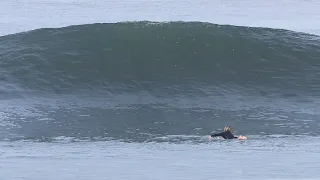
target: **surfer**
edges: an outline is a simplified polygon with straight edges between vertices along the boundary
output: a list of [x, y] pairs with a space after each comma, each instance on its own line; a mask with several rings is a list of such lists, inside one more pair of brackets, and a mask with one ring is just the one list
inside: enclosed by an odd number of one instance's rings
[[225, 139], [234, 139], [243, 140], [248, 139], [244, 136], [241, 136], [241, 135], [238, 137], [234, 136], [231, 131], [232, 131], [231, 127], [230, 126], [226, 126], [224, 129], [224, 131], [220, 133], [210, 135], [210, 138], [220, 136], [224, 138]]

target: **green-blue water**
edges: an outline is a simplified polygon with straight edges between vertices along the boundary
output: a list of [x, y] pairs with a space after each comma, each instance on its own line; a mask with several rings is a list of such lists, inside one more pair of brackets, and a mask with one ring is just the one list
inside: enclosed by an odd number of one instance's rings
[[[74, 26], [71, 17], [61, 20], [61, 28], [49, 28], [42, 20], [53, 16], [31, 18], [39, 23], [21, 24], [21, 30], [40, 26], [41, 28], [8, 35], [1, 29], [12, 27], [23, 20], [14, 17], [40, 6], [44, 13], [46, 8], [60, 7], [59, 12], [53, 13], [62, 15], [65, 8], [72, 12], [71, 6], [91, 7], [90, 2], [79, 2], [75, 5], [70, 2], [47, 2], [33, 1], [29, 3], [12, 6], [18, 9], [25, 5], [25, 11], [17, 12], [9, 22], [0, 21], [0, 38], [0, 179], [158, 179], [268, 179], [272, 178], [279, 179], [317, 179], [319, 166], [319, 146], [320, 44], [319, 36], [276, 28], [248, 27], [189, 21], [191, 16], [185, 16], [186, 22], [174, 21], [163, 23], [149, 21], [91, 24], [84, 22]], [[248, 141], [208, 140], [208, 134], [222, 130], [225, 125], [231, 125], [235, 134], [248, 136]], [[170, 14], [174, 20], [188, 2], [175, 1], [182, 6]], [[237, 24], [245, 24], [237, 14], [244, 11], [230, 11], [233, 21], [239, 20]], [[0, 10], [5, 15], [10, 3], [0, 3]], [[129, 7], [115, 5], [115, 11], [120, 11]], [[291, 14], [294, 9], [291, 4], [285, 4], [292, 9], [283, 11]], [[303, 24], [301, 19], [292, 17], [296, 24]], [[119, 16], [105, 17], [113, 20], [126, 13], [118, 13]], [[300, 2], [301, 10], [306, 9], [306, 2]], [[311, 15], [307, 22], [318, 22]], [[151, 14], [159, 11], [152, 11], [148, 19], [157, 19]], [[35, 14], [25, 13], [26, 20]], [[93, 12], [101, 12], [102, 5]], [[193, 17], [201, 18], [201, 11]], [[65, 27], [66, 21], [73, 26]], [[276, 23], [271, 26], [283, 27]], [[279, 14], [279, 22], [284, 16]], [[311, 6], [317, 9], [316, 2]], [[166, 4], [159, 1], [159, 6]], [[302, 19], [304, 13], [299, 11]], [[247, 9], [247, 14], [253, 10]], [[72, 11], [78, 15], [82, 13]], [[142, 19], [136, 16], [131, 18]]]

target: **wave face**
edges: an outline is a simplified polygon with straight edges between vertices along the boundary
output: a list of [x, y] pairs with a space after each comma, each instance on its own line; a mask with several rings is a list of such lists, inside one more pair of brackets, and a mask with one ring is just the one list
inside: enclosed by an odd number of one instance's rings
[[49, 91], [57, 93], [68, 93], [83, 90], [101, 90], [113, 92], [124, 90], [132, 91], [137, 90], [155, 90], [166, 85], [185, 85], [189, 88], [198, 83], [219, 87], [221, 85], [233, 85], [243, 89], [247, 87], [264, 91], [269, 88], [275, 91], [312, 94], [319, 92], [320, 71], [320, 40], [315, 36], [283, 30], [214, 25], [205, 23], [189, 22], [154, 23], [150, 22], [98, 24], [75, 26], [56, 29], [41, 29], [23, 33], [1, 37], [0, 57], [1, 75], [1, 81], [9, 86], [1, 87], [2, 91], [19, 89], [35, 91]]
[[[315, 132], [319, 126], [316, 122], [319, 116], [314, 105], [320, 95], [320, 41], [318, 36], [276, 29], [240, 27], [196, 22], [172, 22], [166, 23], [144, 22], [125, 22], [119, 23], [82, 25], [51, 29], [42, 29], [0, 37], [0, 97], [2, 104], [6, 104], [6, 108], [0, 116], [6, 119], [1, 122], [2, 126], [15, 125], [19, 130], [3, 130], [2, 137], [6, 136], [5, 132], [31, 138], [65, 136], [113, 137], [117, 138], [134, 137], [129, 133], [136, 132], [138, 140], [146, 134], [154, 136], [189, 134], [207, 134], [216, 125], [211, 118], [231, 120], [225, 122], [221, 121], [219, 125], [223, 127], [226, 122], [232, 123], [239, 119], [257, 119], [252, 126], [237, 124], [246, 133], [250, 133], [255, 123], [255, 132], [289, 134]], [[85, 94], [87, 99], [72, 98], [78, 94]], [[24, 100], [9, 101], [20, 98], [25, 99], [32, 98], [32, 101]], [[126, 106], [127, 110], [117, 110], [117, 108]], [[197, 112], [189, 109], [197, 107]], [[79, 112], [85, 113], [80, 117]], [[157, 103], [163, 105], [155, 107]], [[42, 116], [35, 115], [35, 111]], [[16, 102], [20, 108], [15, 107]], [[43, 121], [44, 118], [52, 120]], [[24, 120], [31, 117], [30, 121]], [[138, 105], [132, 108], [132, 104]], [[85, 117], [91, 120], [87, 122]], [[266, 127], [268, 123], [273, 125]]]

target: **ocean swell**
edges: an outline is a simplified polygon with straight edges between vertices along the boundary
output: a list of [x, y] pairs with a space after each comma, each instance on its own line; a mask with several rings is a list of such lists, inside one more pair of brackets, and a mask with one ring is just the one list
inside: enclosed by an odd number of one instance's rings
[[300, 94], [308, 95], [319, 95], [320, 75], [320, 41], [317, 36], [284, 30], [261, 28], [241, 27], [195, 22], [170, 22], [166, 23], [146, 22], [121, 22], [123, 23], [91, 24], [59, 28], [41, 29], [0, 37], [0, 93], [29, 92], [67, 93], [99, 91], [110, 93], [119, 93], [139, 91], [163, 92], [171, 88], [171, 93], [196, 92], [214, 93], [228, 91], [237, 91], [257, 93], [261, 95], [267, 95], [271, 92], [296, 96]]

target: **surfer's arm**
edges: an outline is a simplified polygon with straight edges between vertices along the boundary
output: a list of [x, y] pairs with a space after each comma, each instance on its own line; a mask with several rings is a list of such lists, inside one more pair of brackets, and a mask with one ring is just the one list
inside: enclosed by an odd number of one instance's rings
[[218, 133], [216, 134], [212, 134], [209, 136], [214, 137], [221, 136], [222, 138], [222, 133]]

